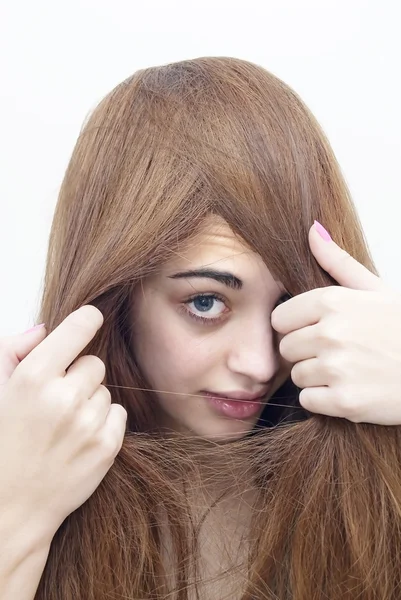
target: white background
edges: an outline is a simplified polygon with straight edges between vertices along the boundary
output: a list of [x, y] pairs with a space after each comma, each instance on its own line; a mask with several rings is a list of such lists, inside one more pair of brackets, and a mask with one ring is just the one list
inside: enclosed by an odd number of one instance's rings
[[292, 0], [232, 2], [154, 1], [141, 5], [133, 0], [0, 0], [0, 223], [0, 336], [23, 331], [34, 323], [42, 284], [49, 231], [59, 187], [82, 123], [97, 102], [117, 84], [139, 68], [201, 56], [232, 56], [253, 61], [272, 71], [296, 90], [315, 114], [329, 137], [355, 201], [375, 260], [383, 278], [401, 292], [400, 189], [401, 144], [400, 5], [399, 0]]

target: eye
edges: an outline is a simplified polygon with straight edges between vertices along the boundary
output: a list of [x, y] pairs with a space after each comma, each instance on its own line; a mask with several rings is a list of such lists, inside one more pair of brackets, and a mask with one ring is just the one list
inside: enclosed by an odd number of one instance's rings
[[189, 299], [184, 303], [186, 311], [190, 317], [203, 321], [216, 321], [220, 319], [226, 307], [225, 301], [221, 297], [216, 294], [199, 294]]
[[286, 302], [293, 297], [291, 294], [287, 293], [284, 293], [276, 303], [276, 307]]

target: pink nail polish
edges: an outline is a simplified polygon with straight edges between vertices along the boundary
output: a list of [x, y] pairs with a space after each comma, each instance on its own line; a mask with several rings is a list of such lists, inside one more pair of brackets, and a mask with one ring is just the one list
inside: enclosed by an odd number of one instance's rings
[[333, 241], [330, 235], [327, 231], [319, 222], [315, 220], [314, 223], [315, 228], [316, 230], [323, 239], [327, 242]]
[[43, 323], [38, 325], [37, 325], [31, 328], [24, 332], [24, 333], [28, 333], [38, 329], [44, 326], [45, 324]]

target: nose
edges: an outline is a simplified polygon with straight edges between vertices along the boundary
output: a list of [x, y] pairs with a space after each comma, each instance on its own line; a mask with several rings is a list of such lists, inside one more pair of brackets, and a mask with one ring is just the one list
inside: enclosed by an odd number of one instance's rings
[[271, 326], [270, 321], [262, 323], [255, 321], [249, 324], [230, 340], [230, 346], [227, 356], [227, 367], [232, 372], [246, 377], [254, 383], [265, 384], [269, 382], [277, 373], [280, 367], [280, 355], [278, 349], [278, 341], [277, 334]]

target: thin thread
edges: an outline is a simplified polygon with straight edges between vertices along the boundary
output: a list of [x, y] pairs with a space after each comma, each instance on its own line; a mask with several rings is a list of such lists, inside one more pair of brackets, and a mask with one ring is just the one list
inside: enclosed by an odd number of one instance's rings
[[[167, 391], [165, 390], [159, 390], [143, 388], [115, 385], [109, 384], [104, 387], [110, 387], [126, 389], [149, 392], [168, 394], [171, 394], [181, 396], [189, 397], [205, 398], [205, 396], [201, 394], [193, 394]], [[261, 400], [256, 400], [261, 404], [265, 405], [282, 407], [287, 408], [292, 408], [288, 405], [274, 403], [269, 400], [265, 401]], [[229, 402], [244, 402], [243, 400], [237, 399], [231, 399], [230, 397]]]

